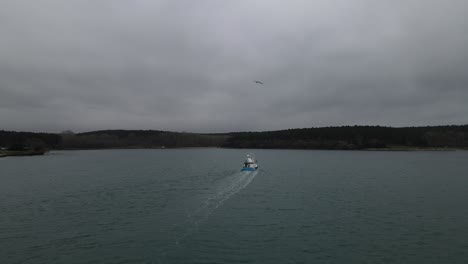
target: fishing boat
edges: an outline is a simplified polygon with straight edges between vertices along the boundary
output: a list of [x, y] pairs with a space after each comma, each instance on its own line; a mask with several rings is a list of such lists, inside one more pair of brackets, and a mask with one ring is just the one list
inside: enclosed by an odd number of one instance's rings
[[244, 165], [241, 171], [254, 171], [258, 169], [258, 165], [254, 155], [253, 154], [249, 154], [246, 156], [246, 160], [244, 161]]

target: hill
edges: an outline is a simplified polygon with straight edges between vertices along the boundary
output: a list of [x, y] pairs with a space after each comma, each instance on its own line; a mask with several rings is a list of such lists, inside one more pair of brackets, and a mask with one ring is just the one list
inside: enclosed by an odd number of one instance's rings
[[81, 133], [65, 132], [60, 134], [4, 131], [0, 130], [0, 147], [13, 150], [30, 149], [96, 149], [119, 148], [165, 148], [198, 147], [254, 148], [303, 149], [335, 149], [350, 150], [373, 149], [419, 149], [452, 148], [468, 149], [468, 124], [458, 126], [435, 126], [398, 128], [377, 126], [348, 126], [293, 129], [259, 132], [238, 132], [214, 134], [191, 133], [154, 130], [104, 130]]
[[232, 133], [224, 145], [224, 147], [240, 148], [273, 148], [312, 149], [381, 149], [396, 148], [400, 149], [411, 148], [468, 148], [468, 125], [461, 126], [445, 126], [409, 127], [399, 128], [375, 126], [354, 126], [332, 127], [293, 129], [276, 131], [262, 132], [250, 132]]
[[75, 134], [62, 134], [62, 148], [67, 149], [82, 149], [91, 148], [95, 149], [106, 148], [169, 148], [192, 147], [219, 147], [226, 141], [227, 135], [216, 135], [189, 133], [172, 132], [155, 130], [104, 130]]

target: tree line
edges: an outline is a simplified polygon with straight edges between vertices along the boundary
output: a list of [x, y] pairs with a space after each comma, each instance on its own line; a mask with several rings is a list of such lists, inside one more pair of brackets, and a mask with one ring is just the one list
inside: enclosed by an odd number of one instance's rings
[[168, 148], [191, 147], [261, 148], [318, 149], [341, 149], [345, 150], [362, 149], [409, 148], [468, 148], [468, 124], [459, 126], [435, 126], [398, 128], [377, 126], [349, 126], [291, 129], [275, 131], [255, 132], [240, 132], [213, 134], [174, 132], [155, 130], [105, 130], [82, 133], [75, 133], [67, 131], [58, 134], [50, 133], [17, 132], [0, 130], [0, 147], [10, 149], [95, 149], [118, 148]]
[[0, 148], [4, 149], [13, 150], [36, 149], [34, 150], [50, 149], [61, 148], [61, 136], [57, 134], [49, 133], [18, 132], [14, 131], [8, 131], [0, 130]]
[[270, 148], [315, 149], [366, 149], [405, 148], [468, 148], [468, 125], [462, 125], [460, 126], [442, 126], [408, 127], [399, 128], [376, 126], [352, 126], [309, 128], [262, 132], [250, 132], [232, 133], [224, 145], [225, 147], [242, 148]]
[[227, 135], [215, 135], [191, 133], [173, 132], [154, 130], [104, 130], [76, 134], [70, 133], [62, 133], [62, 147], [66, 149], [107, 148], [168, 148], [191, 147], [220, 147], [226, 140]]

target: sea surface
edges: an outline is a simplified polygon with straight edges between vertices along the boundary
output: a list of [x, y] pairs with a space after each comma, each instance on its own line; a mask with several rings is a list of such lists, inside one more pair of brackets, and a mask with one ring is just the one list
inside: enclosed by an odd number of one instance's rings
[[[0, 158], [0, 263], [279, 263], [468, 263], [468, 151], [410, 152], [198, 149], [163, 149], [159, 150], [116, 150], [54, 151], [45, 156], [23, 157]], [[239, 172], [247, 152], [255, 152], [260, 169], [255, 172]]]

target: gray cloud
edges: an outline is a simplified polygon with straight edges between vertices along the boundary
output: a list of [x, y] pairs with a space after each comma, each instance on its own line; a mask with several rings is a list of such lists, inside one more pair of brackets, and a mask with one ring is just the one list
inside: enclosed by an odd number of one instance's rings
[[[464, 0], [438, 1], [432, 0], [383, 1], [361, 0], [297, 0], [175, 1], [45, 0], [41, 1], [9, 0], [0, 2], [0, 129], [43, 131], [114, 129], [155, 129], [211, 132], [278, 129], [301, 127], [359, 124], [402, 126], [417, 125], [468, 124], [468, 37], [466, 33], [468, 8]], [[263, 80], [265, 85], [255, 85], [252, 80]]]

